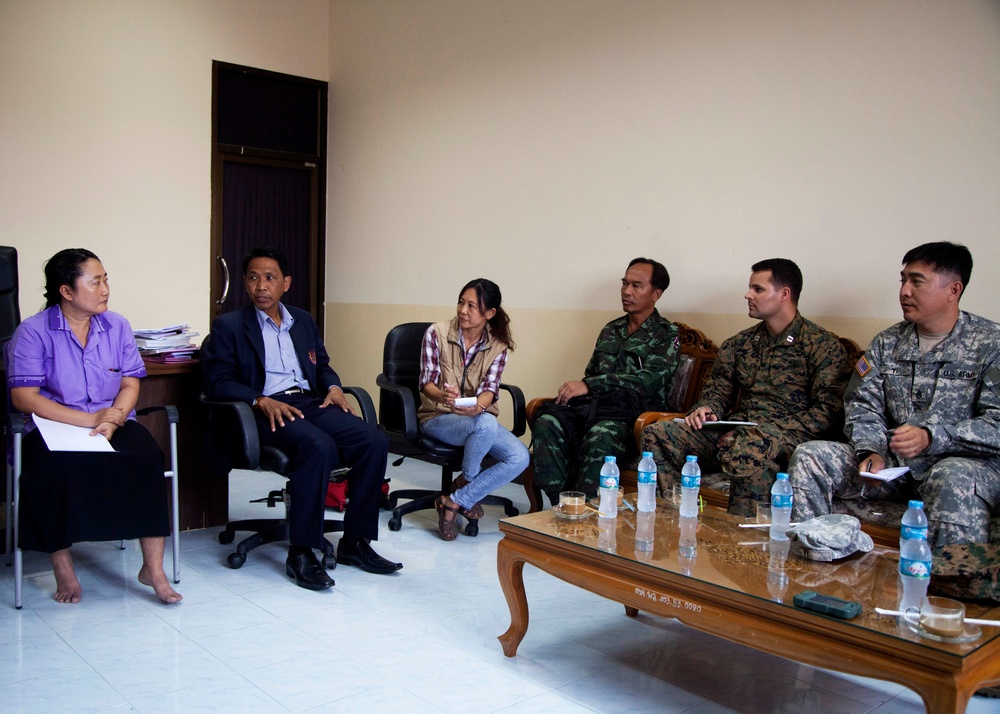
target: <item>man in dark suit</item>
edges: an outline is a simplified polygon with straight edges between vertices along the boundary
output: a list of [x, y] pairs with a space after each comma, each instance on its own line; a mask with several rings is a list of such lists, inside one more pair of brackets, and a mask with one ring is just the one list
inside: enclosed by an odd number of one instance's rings
[[352, 466], [348, 476], [350, 498], [344, 520], [344, 532], [337, 549], [337, 561], [379, 574], [391, 574], [403, 566], [378, 556], [369, 543], [378, 536], [378, 514], [389, 440], [378, 428], [357, 418], [341, 389], [339, 377], [331, 366], [316, 323], [308, 312], [280, 303], [291, 282], [284, 253], [268, 248], [256, 248], [244, 258], [244, 284], [252, 304], [216, 318], [201, 356], [206, 394], [210, 399], [241, 400], [254, 407], [261, 444], [276, 447], [290, 455], [290, 545], [285, 571], [301, 587], [323, 591], [334, 584], [311, 549], [322, 547], [325, 496], [330, 472], [342, 464]]

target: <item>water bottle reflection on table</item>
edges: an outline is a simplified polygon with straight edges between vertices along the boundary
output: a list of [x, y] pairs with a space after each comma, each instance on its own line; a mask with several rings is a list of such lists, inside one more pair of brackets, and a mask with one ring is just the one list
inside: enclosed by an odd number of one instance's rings
[[770, 539], [768, 544], [769, 556], [767, 586], [771, 598], [777, 602], [782, 602], [789, 583], [789, 578], [785, 570], [785, 566], [789, 554], [791, 542], [787, 538], [783, 540]]
[[655, 512], [640, 512], [636, 516], [635, 549], [636, 557], [641, 560], [648, 561], [652, 555], [654, 544]]
[[599, 549], [612, 553], [616, 553], [616, 533], [617, 519], [599, 515], [598, 520], [598, 526], [599, 534], [598, 545]]
[[697, 517], [682, 517], [679, 518], [680, 530], [680, 534], [678, 548], [678, 561], [684, 575], [691, 575], [697, 559], [697, 529], [698, 521]]

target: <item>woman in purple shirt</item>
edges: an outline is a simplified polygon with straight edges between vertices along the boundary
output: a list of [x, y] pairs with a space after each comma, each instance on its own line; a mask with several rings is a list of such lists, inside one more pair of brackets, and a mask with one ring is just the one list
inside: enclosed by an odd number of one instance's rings
[[117, 453], [50, 451], [36, 429], [26, 434], [23, 444], [23, 466], [20, 488], [19, 547], [50, 553], [56, 582], [55, 601], [62, 603], [78, 603], [83, 593], [69, 551], [72, 542], [139, 538], [144, 561], [137, 580], [153, 589], [159, 599], [169, 605], [183, 599], [171, 586], [163, 570], [164, 536], [169, 533], [167, 498], [163, 474], [163, 455], [151, 434], [135, 421], [134, 407], [139, 395], [139, 379], [146, 374], [127, 319], [108, 310], [109, 288], [107, 274], [96, 255], [84, 249], [66, 249], [53, 256], [45, 266], [47, 308], [24, 321], [15, 332], [8, 349], [7, 381], [13, 407], [18, 411], [55, 421], [92, 429], [91, 435], [105, 435]]

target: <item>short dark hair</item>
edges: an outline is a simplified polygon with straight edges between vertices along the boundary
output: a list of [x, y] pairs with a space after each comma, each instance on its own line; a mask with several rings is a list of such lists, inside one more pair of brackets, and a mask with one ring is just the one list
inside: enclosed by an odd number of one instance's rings
[[243, 275], [245, 276], [248, 270], [250, 262], [256, 258], [265, 258], [272, 259], [276, 261], [283, 276], [289, 276], [288, 260], [284, 253], [273, 247], [268, 247], [257, 247], [250, 250], [243, 260]]
[[668, 288], [670, 281], [670, 277], [668, 272], [664, 265], [657, 261], [643, 257], [637, 257], [629, 262], [628, 267], [638, 264], [646, 264], [650, 265], [652, 269], [652, 273], [650, 281], [654, 288], [664, 291]]
[[76, 282], [83, 272], [82, 265], [91, 259], [100, 260], [93, 252], [82, 248], [62, 249], [46, 262], [44, 269], [46, 308], [60, 304], [62, 299], [60, 288], [65, 284], [75, 289]]
[[924, 262], [933, 266], [935, 274], [947, 273], [957, 277], [963, 285], [963, 292], [970, 282], [973, 265], [973, 259], [970, 251], [966, 246], [950, 242], [933, 242], [920, 245], [908, 251], [903, 257], [902, 266], [915, 262]]
[[494, 317], [488, 321], [491, 335], [512, 350], [516, 347], [511, 335], [509, 324], [510, 320], [508, 315], [501, 306], [502, 296], [500, 289], [496, 283], [488, 279], [478, 278], [467, 283], [460, 291], [459, 298], [469, 289], [475, 290], [480, 312], [484, 313], [491, 309], [497, 310]]
[[797, 264], [788, 259], [780, 258], [773, 258], [757, 262], [751, 266], [752, 272], [768, 271], [772, 272], [771, 283], [778, 288], [787, 287], [790, 291], [793, 304], [797, 305], [803, 284], [802, 274]]

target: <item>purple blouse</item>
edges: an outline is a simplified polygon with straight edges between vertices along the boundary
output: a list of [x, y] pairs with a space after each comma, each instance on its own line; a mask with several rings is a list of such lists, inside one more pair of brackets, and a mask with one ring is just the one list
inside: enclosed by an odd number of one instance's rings
[[[123, 316], [110, 311], [91, 317], [88, 342], [85, 348], [81, 346], [58, 305], [46, 309], [24, 320], [16, 330], [8, 346], [7, 389], [22, 387], [39, 387], [41, 395], [70, 408], [92, 413], [112, 405], [120, 390], [123, 377], [146, 377], [146, 371], [138, 351], [130, 325]], [[135, 419], [135, 413], [132, 409], [128, 418]]]

